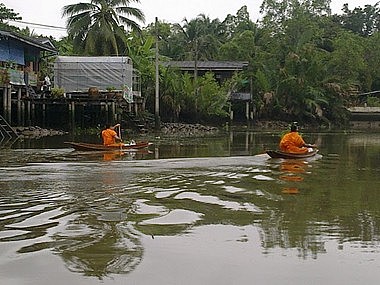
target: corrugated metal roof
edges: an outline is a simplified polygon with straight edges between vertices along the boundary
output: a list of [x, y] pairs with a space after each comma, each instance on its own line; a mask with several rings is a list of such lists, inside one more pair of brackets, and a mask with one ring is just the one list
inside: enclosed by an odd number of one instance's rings
[[[234, 70], [232, 71], [239, 70], [243, 70], [247, 65], [248, 67], [248, 62], [244, 61], [198, 61], [197, 64], [197, 69], [200, 70]], [[176, 67], [182, 70], [194, 70], [195, 68], [195, 61], [169, 61], [167, 62], [162, 62], [162, 65], [167, 66]]]
[[10, 31], [1, 31], [0, 29], [0, 37], [5, 37], [12, 38], [19, 41], [38, 48], [41, 50], [56, 53], [57, 51], [52, 45], [50, 41], [51, 40], [43, 39], [36, 39], [20, 35]]
[[65, 63], [118, 63], [125, 64], [123, 63], [132, 64], [130, 57], [126, 56], [59, 56], [56, 58], [56, 62]]

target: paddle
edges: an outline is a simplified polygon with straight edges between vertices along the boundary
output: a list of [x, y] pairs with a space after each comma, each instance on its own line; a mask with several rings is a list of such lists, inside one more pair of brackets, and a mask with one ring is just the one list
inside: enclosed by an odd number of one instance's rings
[[121, 126], [119, 123], [118, 134], [118, 135], [120, 139], [120, 151], [122, 151], [122, 143], [121, 130]]

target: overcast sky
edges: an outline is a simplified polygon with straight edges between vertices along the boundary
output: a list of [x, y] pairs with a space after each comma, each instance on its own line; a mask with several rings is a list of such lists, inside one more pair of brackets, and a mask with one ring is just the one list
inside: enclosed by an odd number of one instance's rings
[[[244, 5], [246, 5], [252, 21], [258, 20], [261, 16], [259, 12], [262, 0], [186, 0], [140, 0], [140, 4], [132, 3], [131, 6], [141, 9], [145, 15], [146, 19], [146, 24], [140, 23], [142, 27], [154, 22], [155, 17], [170, 23], [181, 23], [184, 18], [191, 20], [200, 14], [204, 14], [212, 19], [219, 18], [222, 22], [228, 14], [234, 14]], [[1, 2], [8, 8], [12, 9], [22, 17], [25, 22], [65, 28], [66, 19], [62, 17], [62, 9], [65, 5], [83, 2], [89, 2], [89, 0], [2, 0]], [[356, 7], [363, 7], [367, 4], [374, 5], [380, 0], [332, 0], [331, 8], [333, 13], [340, 13], [344, 3], [348, 3], [351, 10]], [[27, 24], [36, 34], [50, 35], [58, 39], [67, 34], [64, 29], [43, 27]], [[18, 25], [22, 28], [26, 25]]]

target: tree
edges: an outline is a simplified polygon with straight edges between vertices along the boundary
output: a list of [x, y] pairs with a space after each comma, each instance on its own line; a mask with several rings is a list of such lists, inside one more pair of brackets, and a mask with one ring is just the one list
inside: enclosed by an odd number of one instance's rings
[[298, 14], [308, 14], [316, 16], [329, 15], [331, 14], [330, 4], [332, 0], [264, 0], [261, 5], [260, 12], [265, 14], [263, 20], [263, 24], [267, 27], [274, 31], [282, 32], [284, 27], [284, 23], [288, 20], [294, 18]]
[[69, 37], [66, 37], [68, 36], [62, 38], [58, 41], [54, 41], [54, 46], [57, 48], [59, 55], [65, 56], [74, 55], [73, 46], [73, 44]]
[[356, 85], [360, 85], [360, 76], [366, 68], [365, 59], [365, 48], [361, 37], [352, 33], [348, 31], [344, 31], [337, 36], [333, 41], [334, 50], [331, 54], [328, 65], [330, 75], [335, 74], [335, 78], [336, 78], [341, 82], [349, 82]]
[[8, 9], [3, 3], [0, 3], [0, 29], [7, 30], [18, 30], [18, 28], [13, 26], [8, 25], [8, 21], [13, 21], [22, 20], [22, 17], [12, 9]]
[[158, 21], [157, 29], [155, 23], [148, 25], [144, 31], [155, 38], [158, 34], [159, 42], [159, 48], [160, 54], [169, 58], [173, 60], [180, 60], [184, 58], [186, 48], [187, 48], [185, 44], [185, 40], [182, 27], [178, 24], [166, 23], [167, 22]]
[[186, 18], [182, 27], [182, 31], [187, 49], [185, 55], [185, 59], [197, 61], [198, 60], [213, 60], [216, 56], [216, 52], [221, 44], [218, 37], [220, 27], [220, 23], [218, 19], [211, 21], [209, 17], [208, 17], [203, 14], [199, 14], [196, 18], [189, 21]]
[[247, 6], [243, 6], [237, 11], [236, 15], [233, 15], [229, 14], [222, 23], [222, 25], [223, 33], [226, 39], [230, 39], [232, 38], [236, 35], [241, 33], [245, 31], [254, 31], [256, 27], [256, 26], [250, 19], [249, 12], [248, 14]]
[[223, 60], [228, 60], [247, 61], [252, 60], [254, 56], [256, 35], [253, 31], [247, 30], [243, 32], [234, 36], [233, 38], [222, 45], [219, 51], [219, 58]]
[[133, 17], [140, 21], [144, 22], [145, 18], [143, 12], [139, 9], [128, 6], [132, 2], [139, 3], [139, 0], [91, 0], [91, 3], [81, 3], [68, 5], [63, 8], [63, 16], [68, 16], [69, 18], [67, 22], [68, 34], [73, 40], [75, 51], [79, 53], [93, 55], [119, 55], [120, 50], [124, 50], [125, 46], [126, 35], [125, 28], [129, 28], [140, 32], [140, 27], [136, 22], [127, 17]]
[[365, 84], [363, 89], [366, 91], [380, 90], [380, 49], [374, 47], [380, 47], [380, 30], [372, 35], [366, 40], [365, 45], [365, 60], [367, 68], [365, 70], [366, 72], [363, 81]]
[[155, 41], [154, 37], [148, 34], [141, 34], [135, 31], [131, 31], [127, 36], [126, 48], [123, 53], [127, 55], [131, 58], [135, 70], [138, 70], [141, 82], [141, 90], [146, 100], [154, 107], [155, 80], [155, 64], [154, 66], [155, 58], [155, 50], [153, 49]]
[[365, 36], [369, 36], [380, 29], [380, 13], [379, 2], [373, 6], [369, 5], [365, 5], [365, 8], [356, 7], [354, 10], [350, 11], [347, 4], [345, 4], [342, 10], [345, 13], [339, 17], [339, 19], [344, 28], [348, 29], [360, 35]]

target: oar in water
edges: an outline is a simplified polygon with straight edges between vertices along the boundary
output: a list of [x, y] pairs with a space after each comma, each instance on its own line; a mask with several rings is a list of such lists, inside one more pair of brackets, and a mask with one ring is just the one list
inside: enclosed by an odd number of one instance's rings
[[119, 123], [118, 133], [120, 140], [120, 151], [122, 151], [122, 143], [121, 130], [121, 126]]

